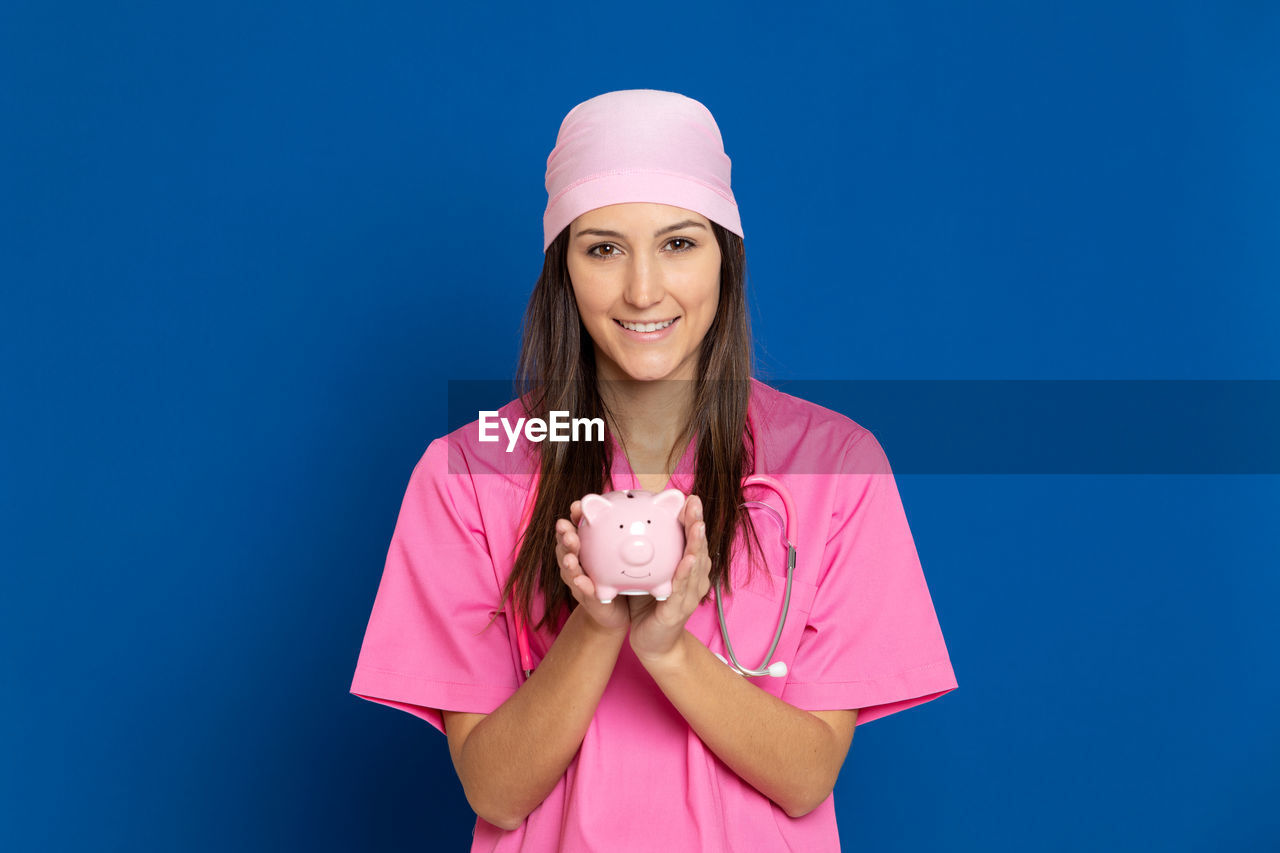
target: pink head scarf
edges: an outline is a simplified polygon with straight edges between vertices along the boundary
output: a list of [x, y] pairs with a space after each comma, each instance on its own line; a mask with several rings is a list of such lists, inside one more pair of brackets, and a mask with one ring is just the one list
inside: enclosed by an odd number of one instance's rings
[[738, 208], [730, 186], [731, 160], [725, 153], [719, 128], [709, 110], [698, 101], [676, 93], [649, 89], [632, 89], [601, 94], [577, 105], [563, 119], [554, 148], [547, 160], [546, 183], [548, 202], [544, 215], [544, 251], [570, 222], [585, 212], [608, 205], [629, 202], [648, 202], [666, 204], [698, 212], [741, 238], [743, 234]]

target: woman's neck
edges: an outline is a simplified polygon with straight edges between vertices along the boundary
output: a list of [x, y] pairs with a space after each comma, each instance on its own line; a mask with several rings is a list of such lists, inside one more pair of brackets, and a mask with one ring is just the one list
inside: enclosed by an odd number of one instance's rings
[[665, 456], [675, 450], [675, 445], [682, 440], [692, 407], [695, 388], [695, 382], [683, 380], [638, 381], [634, 380], [600, 380], [600, 393], [612, 416], [611, 428], [616, 431], [629, 453], [633, 451], [649, 456]]

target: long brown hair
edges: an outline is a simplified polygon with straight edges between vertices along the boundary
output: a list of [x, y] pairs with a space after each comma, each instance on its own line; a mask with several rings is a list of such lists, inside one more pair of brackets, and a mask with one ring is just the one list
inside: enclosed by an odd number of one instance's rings
[[[701, 344], [691, 414], [671, 455], [697, 435], [696, 469], [693, 492], [701, 498], [706, 526], [711, 588], [729, 587], [729, 565], [737, 529], [751, 532], [745, 539], [752, 560], [761, 547], [743, 501], [742, 478], [751, 472], [755, 436], [748, 435], [746, 417], [751, 388], [752, 342], [745, 294], [746, 264], [742, 238], [711, 221], [721, 253], [718, 312]], [[612, 423], [599, 390], [593, 343], [580, 318], [567, 267], [568, 227], [547, 248], [542, 270], [526, 308], [515, 390], [528, 417], [548, 419], [550, 410], [571, 412], [573, 417], [598, 418]], [[540, 589], [546, 608], [535, 629], [559, 620], [558, 627], [578, 603], [560, 576], [556, 555], [555, 522], [570, 517], [570, 505], [587, 494], [604, 492], [611, 473], [610, 442], [540, 442], [540, 480], [528, 527], [520, 533], [518, 557], [501, 593], [504, 602], [511, 596], [527, 626], [532, 622], [533, 589]]]

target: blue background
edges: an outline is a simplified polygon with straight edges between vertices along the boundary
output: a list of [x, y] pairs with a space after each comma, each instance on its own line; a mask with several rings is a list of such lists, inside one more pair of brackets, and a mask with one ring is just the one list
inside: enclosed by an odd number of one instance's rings
[[[440, 735], [420, 721], [346, 693], [408, 475], [429, 441], [444, 432], [446, 380], [510, 376], [526, 299], [540, 269], [544, 166], [562, 116], [579, 101], [616, 88], [669, 88], [702, 100], [719, 120], [742, 213], [762, 379], [1279, 379], [1280, 6], [1263, 2], [714, 5], [266, 4], [78, 4], [11, 0], [0, 7], [0, 588], [5, 670], [0, 845], [9, 850], [466, 850], [473, 820]], [[919, 475], [898, 480], [961, 688], [946, 697], [859, 729], [835, 792], [844, 846], [880, 850], [1274, 849], [1280, 842], [1276, 669], [1280, 485], [1274, 475]], [[1048, 443], [1106, 427], [1084, 414], [1044, 423]], [[873, 431], [895, 459], [895, 431], [853, 408], [844, 412]]]

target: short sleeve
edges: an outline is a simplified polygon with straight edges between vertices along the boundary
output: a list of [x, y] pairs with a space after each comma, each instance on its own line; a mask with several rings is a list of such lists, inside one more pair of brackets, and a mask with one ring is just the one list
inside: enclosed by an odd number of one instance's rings
[[468, 473], [450, 473], [448, 461], [449, 442], [439, 438], [431, 443], [411, 474], [396, 524], [349, 691], [356, 696], [411, 713], [445, 732], [441, 709], [490, 714], [518, 688], [505, 616], [490, 620], [499, 609], [500, 591], [484, 531], [473, 481]]
[[958, 687], [892, 471], [880, 443], [865, 429], [850, 439], [837, 474], [832, 520], [813, 604], [798, 646], [783, 699], [806, 710], [859, 709], [858, 725], [928, 702]]

